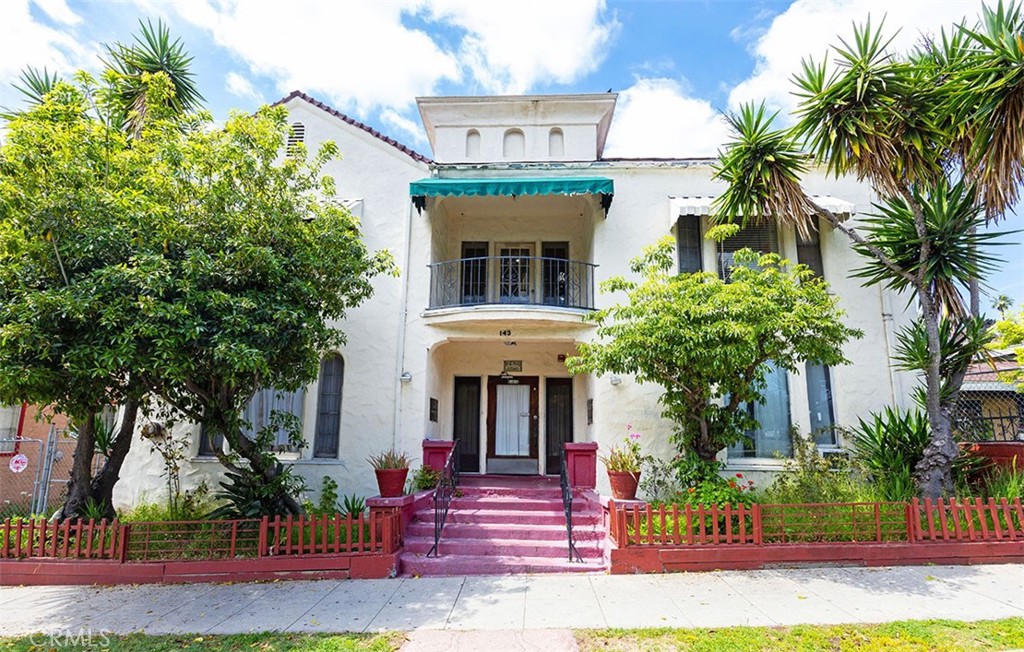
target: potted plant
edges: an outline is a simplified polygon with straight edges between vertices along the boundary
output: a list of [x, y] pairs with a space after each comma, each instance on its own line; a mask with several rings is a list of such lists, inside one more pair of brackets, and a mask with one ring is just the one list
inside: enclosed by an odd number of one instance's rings
[[409, 460], [405, 453], [399, 453], [392, 448], [379, 454], [370, 456], [368, 460], [373, 467], [376, 475], [379, 491], [381, 497], [394, 497], [401, 496], [403, 492], [407, 475], [409, 470]]
[[[643, 460], [640, 450], [640, 433], [630, 432], [625, 439], [622, 446], [612, 446], [608, 455], [600, 458], [604, 463], [609, 477], [613, 498], [635, 500], [640, 474], [641, 464]], [[632, 430], [631, 424], [626, 430]]]

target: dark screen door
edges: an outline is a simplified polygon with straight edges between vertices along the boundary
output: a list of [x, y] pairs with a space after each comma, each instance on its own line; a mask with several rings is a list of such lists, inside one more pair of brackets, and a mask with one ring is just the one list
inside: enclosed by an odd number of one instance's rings
[[572, 380], [567, 378], [546, 378], [546, 474], [553, 475], [559, 473], [560, 466], [560, 456], [564, 443], [573, 441], [572, 394]]
[[459, 440], [459, 467], [462, 472], [479, 472], [480, 403], [481, 397], [481, 379], [477, 377], [455, 377], [454, 398], [454, 425], [453, 432], [454, 438]]

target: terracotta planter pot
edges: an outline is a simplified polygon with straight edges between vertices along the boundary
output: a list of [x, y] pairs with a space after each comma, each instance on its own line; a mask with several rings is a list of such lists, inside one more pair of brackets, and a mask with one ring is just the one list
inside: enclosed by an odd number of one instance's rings
[[609, 469], [608, 474], [612, 492], [613, 498], [618, 499], [631, 500], [635, 499], [638, 487], [640, 472], [632, 472], [610, 471]]
[[381, 497], [397, 497], [403, 494], [406, 479], [409, 469], [406, 468], [402, 469], [375, 469], [376, 478]]

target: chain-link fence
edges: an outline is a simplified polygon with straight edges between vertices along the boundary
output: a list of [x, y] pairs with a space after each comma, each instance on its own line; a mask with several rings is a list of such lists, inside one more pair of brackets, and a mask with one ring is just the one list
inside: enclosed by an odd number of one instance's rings
[[[0, 438], [0, 519], [21, 516], [37, 515], [50, 516], [64, 503], [77, 440], [65, 430], [51, 427], [45, 440], [39, 439], [14, 437]], [[96, 464], [102, 464], [102, 456], [97, 454]]]
[[953, 416], [955, 433], [964, 441], [1015, 441], [1024, 440], [1024, 393], [1016, 391], [1014, 385], [1006, 381], [1006, 373], [1017, 370], [1017, 365], [997, 364], [997, 370], [983, 364], [975, 364], [965, 377]]

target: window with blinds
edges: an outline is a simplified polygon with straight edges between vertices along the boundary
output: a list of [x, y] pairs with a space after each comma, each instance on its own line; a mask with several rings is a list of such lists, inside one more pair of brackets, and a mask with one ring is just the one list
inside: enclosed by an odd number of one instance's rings
[[718, 258], [717, 262], [719, 277], [727, 280], [729, 276], [729, 270], [734, 266], [734, 254], [742, 249], [750, 249], [762, 253], [780, 253], [778, 234], [776, 224], [764, 224], [762, 225], [751, 225], [744, 228], [735, 235], [718, 244]]
[[284, 392], [271, 388], [257, 391], [243, 412], [242, 416], [243, 420], [249, 426], [243, 428], [243, 434], [252, 440], [257, 433], [267, 427], [275, 427], [274, 438], [270, 445], [271, 450], [278, 452], [294, 452], [294, 448], [289, 440], [289, 433], [286, 428], [274, 423], [274, 413], [292, 414], [301, 422], [303, 415], [303, 406], [305, 395], [305, 390], [301, 389], [291, 392]]
[[695, 216], [683, 216], [677, 220], [678, 273], [695, 273], [703, 271], [702, 243], [700, 223], [700, 218]]
[[316, 427], [314, 441], [314, 458], [337, 458], [339, 449], [339, 441], [344, 364], [342, 357], [337, 354], [331, 354], [324, 357], [321, 362], [319, 381]]

